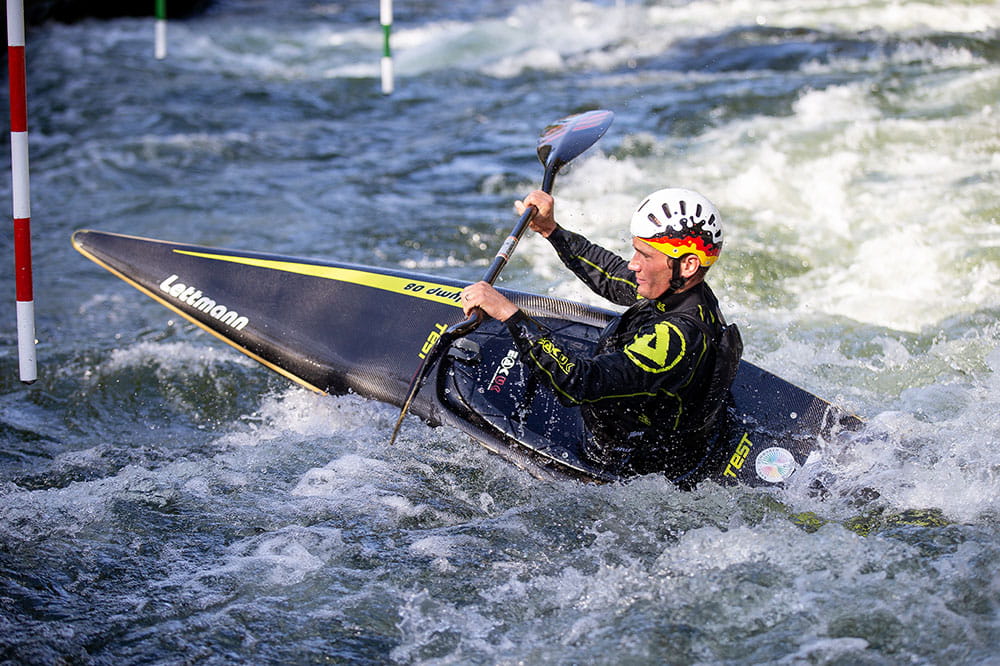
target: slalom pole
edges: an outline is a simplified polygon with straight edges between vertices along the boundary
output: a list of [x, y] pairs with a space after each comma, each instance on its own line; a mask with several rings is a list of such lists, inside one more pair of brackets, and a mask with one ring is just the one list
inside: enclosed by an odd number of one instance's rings
[[392, 12], [392, 0], [380, 0], [380, 21], [383, 33], [383, 52], [381, 60], [381, 81], [383, 94], [388, 95], [392, 93], [394, 89], [393, 72], [393, 64], [391, 56], [390, 41], [390, 36], [393, 19]]
[[167, 33], [166, 10], [166, 0], [155, 0], [155, 35], [154, 54], [156, 59], [160, 60], [165, 59], [167, 52], [166, 31]]
[[30, 200], [26, 92], [25, 46], [23, 0], [7, 0], [8, 61], [11, 140], [12, 194], [16, 305], [20, 380], [28, 385], [37, 379], [35, 347], [35, 331], [30, 232]]

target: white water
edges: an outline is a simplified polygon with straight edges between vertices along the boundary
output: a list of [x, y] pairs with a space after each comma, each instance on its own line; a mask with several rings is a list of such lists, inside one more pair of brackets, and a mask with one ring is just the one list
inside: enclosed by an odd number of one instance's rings
[[[168, 61], [152, 61], [152, 26], [137, 20], [40, 28], [28, 53], [41, 381], [28, 390], [8, 376], [0, 396], [0, 655], [20, 663], [320, 662], [415, 663], [989, 663], [998, 657], [998, 416], [1000, 253], [997, 219], [1000, 10], [995, 3], [771, 2], [626, 3], [551, 1], [401, 7], [396, 26], [397, 94], [386, 100], [377, 91], [379, 35], [374, 14], [349, 5], [223, 3], [204, 18], [171, 25]], [[557, 213], [563, 224], [625, 252], [625, 221], [644, 194], [671, 183], [700, 189], [724, 210], [728, 242], [711, 278], [730, 319], [742, 324], [748, 359], [860, 414], [870, 425], [827, 457], [838, 478], [823, 501], [798, 484], [783, 493], [708, 486], [686, 494], [653, 477], [610, 487], [539, 483], [454, 432], [408, 421], [396, 448], [385, 446], [397, 412], [353, 397], [316, 397], [260, 369], [73, 253], [67, 236], [81, 226], [218, 245], [409, 267], [472, 279], [514, 221], [510, 201], [536, 186], [541, 172], [531, 153], [539, 127], [566, 113], [598, 106], [618, 113], [606, 139], [557, 180]], [[527, 237], [504, 275], [504, 285], [598, 303], [564, 273], [544, 241]], [[888, 525], [876, 517], [924, 507], [940, 510], [948, 526]], [[828, 521], [813, 532], [795, 522], [806, 511]], [[12, 370], [15, 346], [6, 334], [1, 359]], [[867, 537], [851, 522], [862, 516], [877, 524]]]

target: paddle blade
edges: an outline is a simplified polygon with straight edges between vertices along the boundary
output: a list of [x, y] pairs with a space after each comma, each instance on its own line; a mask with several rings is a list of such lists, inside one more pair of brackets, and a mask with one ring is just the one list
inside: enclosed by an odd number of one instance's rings
[[592, 146], [603, 136], [614, 120], [614, 113], [607, 110], [595, 110], [569, 116], [546, 127], [538, 141], [537, 154], [545, 169], [546, 178], [548, 187], [543, 186], [542, 190], [550, 191], [551, 183], [559, 169]]

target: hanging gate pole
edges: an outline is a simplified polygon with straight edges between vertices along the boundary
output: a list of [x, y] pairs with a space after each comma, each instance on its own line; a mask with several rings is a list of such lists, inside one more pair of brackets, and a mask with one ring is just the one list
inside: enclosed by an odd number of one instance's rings
[[154, 57], [159, 60], [165, 59], [167, 52], [167, 29], [166, 0], [155, 0], [155, 24], [154, 47]]
[[35, 327], [30, 234], [30, 190], [29, 185], [25, 50], [23, 0], [7, 0], [8, 63], [11, 137], [12, 192], [16, 306], [20, 380], [30, 384], [37, 379], [35, 348]]
[[393, 18], [392, 0], [380, 0], [380, 21], [383, 32], [383, 52], [381, 60], [381, 72], [382, 92], [387, 95], [392, 93], [394, 89], [393, 72], [393, 65], [391, 56], [390, 41], [390, 36]]

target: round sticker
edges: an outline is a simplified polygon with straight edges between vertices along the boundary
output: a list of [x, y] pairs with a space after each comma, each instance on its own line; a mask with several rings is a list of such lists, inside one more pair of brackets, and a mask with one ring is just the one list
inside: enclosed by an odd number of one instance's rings
[[791, 452], [781, 447], [771, 447], [760, 452], [756, 458], [755, 469], [758, 476], [768, 482], [777, 483], [784, 481], [797, 469], [797, 465]]

